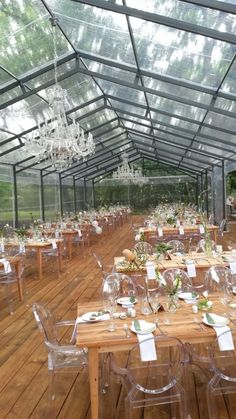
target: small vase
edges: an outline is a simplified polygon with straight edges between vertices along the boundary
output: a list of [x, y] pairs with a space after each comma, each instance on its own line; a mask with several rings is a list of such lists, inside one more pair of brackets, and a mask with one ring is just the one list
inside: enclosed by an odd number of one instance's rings
[[176, 312], [176, 311], [178, 307], [178, 295], [176, 294], [169, 294], [168, 297], [167, 310], [172, 313]]

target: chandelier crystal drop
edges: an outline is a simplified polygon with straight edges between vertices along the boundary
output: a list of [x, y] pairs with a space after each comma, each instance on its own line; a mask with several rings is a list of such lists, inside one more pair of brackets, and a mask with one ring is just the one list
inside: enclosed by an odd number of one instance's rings
[[74, 117], [70, 118], [71, 123], [69, 123], [66, 115], [65, 106], [67, 99], [67, 91], [62, 89], [58, 84], [57, 58], [56, 43], [56, 34], [57, 20], [54, 16], [51, 20], [53, 28], [54, 63], [55, 83], [48, 93], [48, 102], [52, 113], [52, 117], [50, 121], [45, 120], [44, 122], [38, 125], [38, 131], [31, 134], [27, 139], [25, 144], [29, 153], [37, 157], [39, 162], [43, 160], [48, 160], [55, 170], [60, 170], [65, 169], [72, 165], [74, 161], [81, 159], [85, 160], [90, 155], [94, 154], [95, 150], [95, 144], [91, 132], [86, 137], [84, 131], [79, 124]]
[[145, 178], [142, 174], [141, 169], [135, 169], [131, 164], [131, 168], [129, 165], [128, 160], [128, 156], [126, 153], [122, 153], [121, 157], [122, 161], [122, 163], [115, 172], [113, 172], [112, 178], [115, 180], [120, 180], [124, 183], [126, 183], [143, 184], [147, 182], [147, 178]]

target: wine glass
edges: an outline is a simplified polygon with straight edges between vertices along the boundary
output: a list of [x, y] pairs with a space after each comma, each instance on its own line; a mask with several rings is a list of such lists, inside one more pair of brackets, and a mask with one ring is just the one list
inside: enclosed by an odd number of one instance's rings
[[114, 331], [116, 330], [116, 326], [114, 320], [113, 313], [114, 315], [114, 307], [116, 300], [118, 292], [118, 283], [115, 275], [111, 274], [106, 277], [103, 282], [103, 290], [102, 288], [103, 296], [103, 301], [105, 310], [109, 311], [110, 315], [110, 321], [107, 330], [110, 331]]

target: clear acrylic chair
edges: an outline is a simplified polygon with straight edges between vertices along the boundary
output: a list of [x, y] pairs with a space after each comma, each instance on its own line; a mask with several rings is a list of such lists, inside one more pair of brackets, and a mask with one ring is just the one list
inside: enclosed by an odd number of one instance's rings
[[109, 265], [108, 267], [110, 271], [109, 273], [108, 270], [105, 269], [104, 263], [100, 256], [99, 256], [94, 252], [92, 253], [97, 265], [101, 271], [104, 279], [107, 275], [108, 275], [114, 272], [114, 265]]
[[211, 366], [214, 375], [208, 383], [207, 388], [207, 402], [209, 418], [220, 419], [221, 417], [219, 413], [217, 402], [220, 396], [224, 397], [224, 403], [226, 399], [227, 409], [231, 414], [229, 412], [229, 417], [235, 417], [235, 402], [236, 388], [236, 328], [232, 328], [231, 332], [234, 349], [220, 350], [222, 339], [227, 338], [228, 341], [228, 331], [226, 331], [217, 337], [217, 338], [210, 347], [209, 354], [211, 361]]
[[[11, 262], [6, 258], [2, 259], [2, 263], [0, 267], [0, 285], [3, 285], [5, 290], [6, 300], [8, 307], [10, 315], [14, 314], [13, 301], [14, 301], [13, 296], [13, 284], [17, 284], [19, 291], [19, 281], [21, 281], [21, 286], [23, 289], [23, 279], [22, 274], [23, 276], [24, 266], [23, 259], [21, 258], [20, 271], [19, 269], [18, 276], [13, 262], [14, 258], [14, 257], [12, 257]], [[15, 257], [20, 257], [16, 255]]]
[[[185, 370], [185, 355], [184, 346], [179, 339], [165, 335], [158, 335], [150, 340], [153, 341], [157, 355], [156, 360], [148, 361], [142, 361], [141, 356], [142, 346], [147, 344], [150, 339], [144, 341], [137, 344], [130, 351], [127, 364], [126, 373], [123, 373], [123, 378], [126, 382], [126, 386], [129, 390], [125, 402], [125, 407], [126, 419], [133, 419], [135, 414], [138, 409], [148, 409], [152, 408], [153, 417], [158, 417], [158, 405], [163, 413], [163, 405], [171, 405], [173, 417], [177, 417], [177, 407], [179, 407], [180, 418], [185, 419], [188, 417], [187, 397], [182, 382], [184, 378]], [[153, 408], [155, 405], [155, 411]]]
[[87, 365], [87, 353], [86, 349], [80, 349], [74, 345], [64, 344], [59, 341], [59, 328], [62, 327], [75, 326], [75, 321], [64, 321], [56, 322], [51, 312], [41, 304], [35, 303], [32, 308], [35, 319], [41, 333], [42, 333], [48, 354], [48, 369], [50, 374], [49, 387], [49, 393], [50, 401], [54, 400], [55, 396], [55, 376], [57, 373], [70, 371], [75, 372], [77, 367], [80, 371], [80, 369]]
[[228, 292], [229, 286], [232, 283], [233, 275], [230, 269], [226, 267], [222, 266], [212, 266], [205, 272], [204, 285], [205, 289], [214, 292], [214, 291], [218, 291], [222, 292], [225, 296], [226, 297]]
[[218, 236], [224, 237], [223, 236], [226, 231], [227, 220], [226, 219], [222, 219], [219, 225], [218, 232]]
[[137, 253], [147, 255], [152, 255], [153, 253], [153, 249], [151, 244], [147, 242], [143, 241], [139, 241], [141, 242], [136, 243], [134, 247]]
[[169, 253], [174, 254], [172, 253], [177, 253], [184, 254], [185, 252], [185, 248], [184, 243], [178, 240], [171, 240], [166, 243], [170, 246], [171, 246], [171, 250], [170, 248]]
[[179, 291], [188, 291], [192, 290], [192, 280], [184, 270], [176, 268], [172, 268], [165, 270], [162, 274], [162, 275], [166, 283], [168, 288], [171, 288], [171, 284], [175, 283], [176, 281], [176, 277], [179, 276], [180, 280], [180, 284]]
[[[198, 243], [196, 247], [196, 251], [199, 253], [205, 252], [205, 247], [206, 241], [203, 237]], [[211, 246], [212, 250], [216, 250], [216, 244], [212, 239], [211, 241]]]

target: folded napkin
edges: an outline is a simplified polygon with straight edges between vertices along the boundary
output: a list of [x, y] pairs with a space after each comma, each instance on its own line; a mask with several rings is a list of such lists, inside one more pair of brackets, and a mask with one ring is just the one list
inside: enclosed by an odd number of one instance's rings
[[[90, 322], [83, 319], [82, 316], [81, 317], [77, 317], [75, 323], [74, 327], [70, 341], [71, 343], [75, 342], [75, 341], [77, 334], [77, 325], [80, 323], [90, 323]], [[101, 321], [108, 320], [110, 319], [110, 315], [111, 314], [107, 313], [103, 316], [102, 320], [98, 320]]]
[[[219, 348], [222, 351], [230, 350], [234, 350], [234, 345], [233, 341], [232, 334], [229, 327], [227, 326], [223, 326], [221, 327], [213, 327], [215, 331], [218, 338]], [[223, 335], [221, 334], [224, 333]]]
[[137, 336], [139, 341], [140, 353], [141, 360], [144, 362], [157, 360], [157, 357], [154, 339], [152, 332], [148, 334], [142, 335], [138, 334]]
[[4, 267], [4, 272], [7, 274], [11, 272], [12, 271], [11, 269], [10, 262], [3, 258], [1, 260], [0, 258], [0, 262], [3, 263]]

